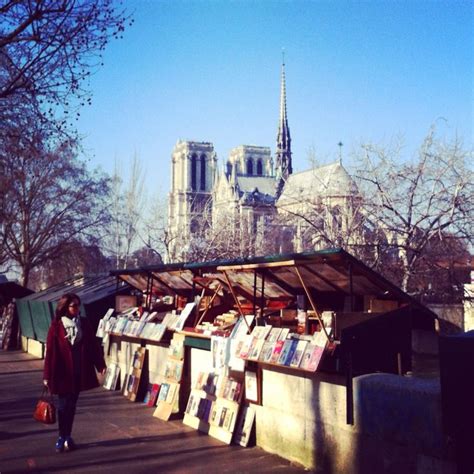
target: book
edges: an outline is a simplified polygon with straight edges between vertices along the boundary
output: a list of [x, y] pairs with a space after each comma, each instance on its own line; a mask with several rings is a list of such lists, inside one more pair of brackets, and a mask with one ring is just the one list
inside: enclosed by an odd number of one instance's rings
[[149, 383], [147, 387], [143, 401], [143, 403], [147, 404], [148, 405], [151, 395], [153, 387], [153, 384], [151, 383]]
[[262, 332], [263, 334], [264, 326], [255, 326], [252, 331], [251, 334], [252, 337], [257, 339], [261, 337]]
[[192, 312], [196, 304], [195, 302], [191, 302], [186, 304], [186, 305], [174, 323], [172, 329], [174, 329], [178, 331], [182, 331], [186, 322], [186, 321]]
[[158, 401], [164, 401], [166, 400], [169, 389], [169, 383], [164, 383], [162, 384], [159, 392]]
[[270, 332], [267, 338], [267, 341], [270, 342], [274, 342], [278, 340], [282, 328], [277, 327], [273, 327]]
[[264, 344], [259, 356], [259, 360], [263, 362], [270, 362], [270, 361], [274, 347], [277, 341], [270, 341], [266, 340]]
[[173, 404], [178, 393], [179, 384], [175, 383], [171, 383], [170, 382], [168, 391], [165, 399], [166, 403]]
[[149, 339], [152, 332], [155, 326], [155, 324], [153, 323], [146, 322], [144, 327], [141, 333], [141, 337], [145, 339]]
[[255, 317], [254, 315], [245, 315], [245, 321], [243, 316], [241, 316], [235, 325], [231, 333], [230, 338], [239, 339], [244, 336], [248, 334], [248, 327], [250, 327]]
[[305, 350], [308, 344], [309, 344], [308, 341], [304, 340], [299, 340], [297, 346], [290, 364], [291, 367], [299, 367]]
[[291, 343], [286, 357], [285, 358], [283, 362], [283, 365], [290, 366], [291, 360], [292, 360], [298, 344], [300, 341], [297, 339], [290, 339]]
[[261, 338], [259, 339], [254, 339], [254, 341], [250, 350], [249, 351], [248, 359], [253, 360], [257, 360], [259, 357], [261, 351], [265, 342], [265, 339]]
[[311, 354], [311, 355], [310, 359], [308, 363], [307, 370], [314, 371], [312, 372], [316, 371], [319, 365], [321, 359], [324, 352], [324, 347], [319, 346], [315, 345]]
[[152, 339], [156, 341], [160, 341], [162, 338], [167, 328], [167, 326], [163, 324], [156, 324], [153, 332], [150, 337], [150, 339]]
[[244, 359], [248, 358], [248, 355], [254, 340], [254, 338], [250, 335], [246, 335], [248, 336], [245, 336], [244, 340], [239, 356]]
[[308, 370], [309, 362], [311, 358], [311, 355], [313, 351], [316, 346], [313, 342], [309, 342], [306, 347], [301, 360], [300, 364], [300, 368], [307, 370]]
[[172, 322], [173, 318], [175, 317], [175, 313], [174, 311], [172, 312], [168, 312], [163, 319], [161, 323], [167, 327], [169, 327]]
[[191, 412], [194, 400], [194, 395], [191, 393], [189, 397], [187, 405], [185, 411], [186, 414], [191, 414]]
[[281, 331], [278, 337], [278, 340], [285, 340], [287, 338], [290, 331], [290, 329], [288, 328], [281, 328]]
[[263, 330], [261, 336], [262, 339], [266, 339], [273, 328], [271, 325], [265, 325], [264, 327], [263, 325]]
[[280, 356], [276, 362], [277, 363], [281, 365], [284, 365], [286, 359], [293, 343], [293, 339], [286, 339], [281, 350]]
[[152, 385], [152, 389], [150, 393], [150, 396], [147, 405], [148, 406], [152, 407], [155, 406], [160, 388], [160, 385], [155, 383], [153, 384]]
[[284, 344], [286, 342], [283, 340], [278, 340], [276, 342], [269, 362], [277, 364]]

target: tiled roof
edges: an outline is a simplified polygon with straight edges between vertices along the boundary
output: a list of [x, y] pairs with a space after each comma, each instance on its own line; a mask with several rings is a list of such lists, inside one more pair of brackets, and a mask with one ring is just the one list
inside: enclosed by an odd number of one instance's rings
[[260, 176], [237, 176], [237, 183], [241, 192], [248, 193], [252, 193], [256, 189], [261, 193], [274, 197], [276, 193], [276, 181], [274, 177]]
[[353, 195], [358, 194], [358, 187], [340, 162], [330, 164], [298, 173], [291, 174], [286, 182], [281, 195], [278, 201], [293, 200], [297, 197], [309, 195], [330, 196], [334, 196]]

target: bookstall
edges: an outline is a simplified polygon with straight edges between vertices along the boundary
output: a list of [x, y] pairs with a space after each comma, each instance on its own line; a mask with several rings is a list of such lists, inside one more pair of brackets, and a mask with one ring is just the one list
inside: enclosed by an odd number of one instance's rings
[[[190, 376], [197, 371], [191, 368], [191, 357], [184, 355], [195, 351], [208, 354], [209, 337], [186, 337], [185, 333], [203, 322], [215, 314], [232, 307], [231, 298], [224, 301], [222, 287], [211, 275], [216, 265], [195, 265], [169, 264], [130, 270], [115, 271], [111, 273], [141, 292], [141, 296], [135, 306], [108, 314], [100, 322], [98, 335], [104, 338], [104, 345], [108, 363], [118, 366], [121, 374], [119, 387], [123, 389], [126, 371], [134, 352], [141, 347], [146, 348], [148, 355], [148, 384], [159, 388], [155, 413], [159, 418], [168, 419], [173, 413], [183, 413], [191, 387]], [[179, 334], [181, 336], [182, 354], [170, 353]], [[202, 366], [202, 360], [194, 366]], [[204, 272], [208, 273], [207, 277], [202, 276]]]
[[[109, 362], [117, 363], [123, 351], [132, 354], [136, 347], [125, 349], [127, 343], [149, 348], [150, 384], [171, 387], [167, 375], [169, 364], [169, 340], [178, 334], [183, 338], [184, 351], [178, 390], [180, 403], [176, 410], [186, 424], [228, 443], [232, 441], [246, 445], [253, 425], [257, 444], [266, 449], [301, 462], [314, 448], [318, 423], [331, 411], [329, 424], [350, 427], [353, 423], [353, 376], [375, 372], [403, 374], [412, 369], [412, 331], [434, 331], [434, 315], [392, 284], [340, 248], [317, 252], [197, 264], [176, 264], [113, 272], [115, 276], [140, 290], [143, 296], [142, 307], [132, 319], [129, 314], [117, 317], [111, 330], [107, 331]], [[157, 402], [175, 400], [167, 394], [159, 393]], [[156, 344], [163, 348], [161, 352], [150, 350]]]
[[17, 349], [19, 345], [19, 321], [18, 312], [15, 304], [15, 300], [29, 295], [34, 292], [22, 286], [15, 282], [9, 280], [4, 276], [0, 274], [0, 349]]

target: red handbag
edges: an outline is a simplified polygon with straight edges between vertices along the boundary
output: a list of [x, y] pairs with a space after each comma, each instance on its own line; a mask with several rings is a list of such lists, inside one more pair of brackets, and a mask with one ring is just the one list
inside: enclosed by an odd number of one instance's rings
[[55, 406], [53, 402], [52, 394], [49, 392], [48, 388], [44, 387], [40, 398], [37, 403], [34, 411], [33, 418], [39, 422], [46, 424], [54, 424], [56, 421], [56, 410]]

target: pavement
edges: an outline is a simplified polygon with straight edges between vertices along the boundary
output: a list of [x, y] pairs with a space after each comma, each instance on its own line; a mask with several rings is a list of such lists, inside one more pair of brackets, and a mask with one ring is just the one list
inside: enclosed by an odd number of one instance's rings
[[262, 473], [271, 472], [302, 473], [306, 470], [275, 455], [270, 454], [255, 446], [245, 448], [235, 445], [227, 445], [209, 436], [184, 425], [180, 419], [165, 422], [152, 416], [154, 409], [138, 402], [134, 403], [123, 397], [119, 391], [108, 391], [102, 387], [80, 394], [73, 433], [78, 448], [75, 452], [55, 453], [54, 446], [57, 436], [57, 427], [40, 424], [32, 418], [34, 407], [42, 389], [42, 375], [43, 361], [21, 351], [0, 351], [0, 474], [13, 473], [75, 473], [79, 472], [96, 473], [207, 473]]

